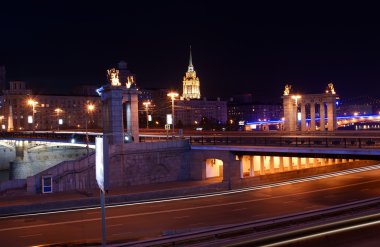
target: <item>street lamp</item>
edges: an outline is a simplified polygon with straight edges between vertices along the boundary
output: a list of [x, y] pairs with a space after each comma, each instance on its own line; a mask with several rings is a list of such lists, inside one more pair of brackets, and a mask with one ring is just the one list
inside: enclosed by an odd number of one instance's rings
[[171, 92], [166, 95], [170, 97], [171, 97], [172, 107], [172, 119], [173, 131], [172, 129], [173, 137], [175, 133], [174, 129], [175, 125], [174, 110], [174, 101], [175, 97], [178, 97], [179, 95], [179, 94], [175, 92]]
[[149, 121], [148, 112], [148, 108], [151, 103], [152, 102], [147, 101], [142, 103], [144, 104], [143, 105], [145, 106], [146, 110], [146, 127], [148, 130], [149, 126]]
[[87, 111], [85, 124], [86, 136], [86, 141], [87, 157], [89, 154], [89, 146], [88, 129], [88, 120], [90, 113], [92, 113], [95, 109], [95, 105], [94, 105], [90, 103], [86, 105]]
[[57, 115], [57, 127], [58, 125], [57, 129], [59, 132], [59, 126], [60, 124], [59, 119], [59, 115], [63, 110], [59, 108], [57, 108], [53, 111], [55, 111]]
[[34, 117], [35, 111], [35, 107], [38, 103], [38, 102], [32, 99], [28, 99], [27, 103], [32, 106], [32, 122], [31, 120], [32, 126], [33, 131], [34, 129], [34, 121], [35, 123]]
[[295, 100], [296, 110], [296, 115], [295, 113], [296, 117], [295, 115], [296, 119], [296, 131], [298, 127], [298, 99], [302, 98], [301, 97], [301, 95], [292, 95], [291, 98]]

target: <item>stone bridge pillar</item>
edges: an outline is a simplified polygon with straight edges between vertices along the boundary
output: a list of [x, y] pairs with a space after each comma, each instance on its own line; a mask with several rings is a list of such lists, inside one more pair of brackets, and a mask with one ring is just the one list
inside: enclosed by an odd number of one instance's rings
[[125, 105], [125, 120], [127, 124], [127, 132], [129, 137], [133, 137], [134, 142], [138, 142], [139, 140], [139, 133], [138, 112], [138, 96], [139, 92], [135, 88], [131, 88], [123, 91], [123, 98], [122, 100]]
[[282, 96], [283, 100], [284, 118], [285, 120], [284, 125], [286, 131], [297, 131], [298, 120], [297, 118], [298, 104], [300, 104], [301, 112], [301, 131], [307, 131], [306, 122], [307, 118], [306, 105], [310, 104], [310, 130], [313, 131], [315, 130], [315, 105], [319, 103], [320, 127], [320, 131], [325, 131], [325, 123], [326, 125], [325, 116], [326, 118], [325, 103], [327, 106], [327, 117], [328, 131], [334, 131], [336, 128], [336, 108], [335, 101], [337, 97], [332, 83], [330, 83], [326, 89], [325, 93], [319, 94], [307, 94], [303, 95], [293, 94], [290, 93], [291, 85], [285, 85], [284, 95]]
[[316, 127], [315, 120], [315, 103], [313, 102], [311, 102], [310, 107], [310, 129], [311, 131], [315, 131], [316, 130], [315, 125]]
[[[139, 91], [135, 88], [131, 86], [130, 81], [126, 82], [120, 83], [119, 78], [119, 71], [115, 69], [108, 70], [109, 84], [106, 85], [97, 90], [101, 96], [103, 113], [103, 133], [109, 137], [109, 144], [122, 144], [124, 141], [124, 129], [123, 118], [125, 120], [127, 127], [127, 131], [129, 142], [133, 141], [138, 143], [139, 139], [138, 112], [138, 97]], [[123, 104], [125, 104], [125, 111], [123, 109]], [[131, 77], [131, 81], [134, 82], [133, 77]], [[125, 118], [123, 116], [124, 111], [125, 113]]]

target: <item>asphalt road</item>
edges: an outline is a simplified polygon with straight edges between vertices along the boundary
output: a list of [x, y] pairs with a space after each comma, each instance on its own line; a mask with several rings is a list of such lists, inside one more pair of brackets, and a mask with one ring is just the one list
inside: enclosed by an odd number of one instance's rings
[[[215, 226], [240, 223], [288, 214], [318, 209], [331, 206], [380, 196], [380, 170], [365, 172], [278, 187], [225, 195], [194, 199], [115, 207], [106, 209], [107, 219], [107, 241], [129, 241], [157, 237], [163, 234], [172, 234], [176, 232], [185, 232]], [[0, 232], [1, 246], [25, 246], [60, 243], [99, 242], [101, 237], [100, 209], [93, 209], [72, 212], [5, 218], [0, 218]]]

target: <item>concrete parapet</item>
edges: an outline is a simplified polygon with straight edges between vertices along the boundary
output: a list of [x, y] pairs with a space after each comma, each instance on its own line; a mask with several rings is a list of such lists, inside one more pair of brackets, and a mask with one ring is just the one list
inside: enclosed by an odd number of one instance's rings
[[26, 179], [17, 179], [13, 180], [9, 180], [1, 182], [0, 183], [0, 194], [8, 190], [23, 189], [27, 186], [27, 182]]

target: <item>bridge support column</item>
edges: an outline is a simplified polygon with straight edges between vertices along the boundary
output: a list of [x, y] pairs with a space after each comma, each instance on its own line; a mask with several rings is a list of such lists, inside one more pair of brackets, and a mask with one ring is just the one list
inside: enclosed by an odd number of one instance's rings
[[349, 159], [348, 162], [353, 162], [354, 160], [353, 159]]
[[310, 114], [311, 118], [310, 123], [310, 129], [311, 131], [315, 131], [315, 103], [311, 103], [310, 106]]
[[274, 173], [275, 172], [274, 167], [274, 157], [272, 156], [270, 156], [270, 173]]
[[305, 131], [307, 130], [306, 127], [306, 106], [303, 102], [301, 105], [301, 131]]
[[265, 158], [264, 156], [260, 156], [260, 175], [265, 175], [266, 171], [265, 173]]
[[240, 174], [240, 178], [244, 178], [243, 163], [243, 157], [241, 157], [240, 160], [239, 164]]
[[342, 163], [347, 163], [347, 159], [342, 159]]
[[250, 160], [250, 175], [251, 177], [254, 176], [254, 156], [249, 156]]
[[328, 165], [331, 165], [335, 163], [334, 160], [335, 159], [329, 158], [328, 161]]
[[326, 159], [324, 158], [319, 159], [321, 160], [321, 166], [325, 166], [326, 164]]
[[336, 97], [334, 96], [330, 98], [329, 97], [329, 102], [327, 102], [327, 107], [328, 125], [328, 131], [334, 131], [336, 128], [336, 103], [335, 101]]
[[325, 131], [325, 103], [322, 101], [320, 104], [320, 131]]
[[302, 168], [301, 159], [300, 157], [297, 157], [297, 169], [301, 169]]
[[306, 158], [306, 168], [309, 168], [310, 166], [310, 162], [309, 158]]
[[292, 157], [288, 157], [288, 164], [290, 172], [292, 169], [293, 171], [293, 158]]
[[283, 172], [284, 170], [284, 160], [282, 156], [280, 156], [279, 159], [279, 166], [280, 172]]
[[318, 158], [313, 158], [313, 167], [317, 167], [318, 165]]

